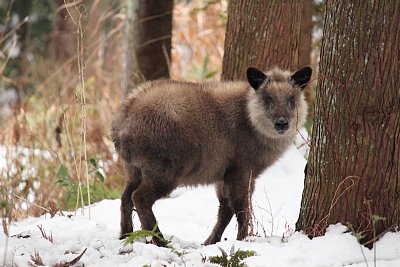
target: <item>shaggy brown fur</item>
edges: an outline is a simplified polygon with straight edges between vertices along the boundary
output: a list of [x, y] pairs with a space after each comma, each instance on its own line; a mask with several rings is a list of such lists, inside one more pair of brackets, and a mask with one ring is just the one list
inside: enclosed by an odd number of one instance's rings
[[[116, 149], [125, 162], [126, 186], [121, 199], [121, 239], [132, 230], [132, 211], [135, 205], [143, 229], [152, 230], [156, 224], [156, 219], [152, 211], [152, 206], [156, 200], [166, 196], [179, 186], [194, 186], [208, 184], [215, 184], [218, 197], [220, 203], [217, 222], [205, 245], [219, 242], [224, 230], [235, 213], [238, 223], [237, 239], [243, 239], [248, 235], [248, 217], [245, 212], [248, 205], [248, 194], [253, 192], [254, 186], [248, 191], [250, 177], [256, 177], [279, 158], [292, 142], [298, 129], [305, 121], [307, 106], [303, 96], [302, 90], [311, 77], [311, 67], [304, 67], [293, 74], [276, 69], [265, 74], [253, 67], [247, 70], [248, 82], [227, 82], [195, 83], [171, 81], [156, 81], [144, 83], [132, 92], [116, 112], [112, 124], [112, 136]], [[163, 239], [153, 238], [154, 243], [161, 246], [165, 245]]]

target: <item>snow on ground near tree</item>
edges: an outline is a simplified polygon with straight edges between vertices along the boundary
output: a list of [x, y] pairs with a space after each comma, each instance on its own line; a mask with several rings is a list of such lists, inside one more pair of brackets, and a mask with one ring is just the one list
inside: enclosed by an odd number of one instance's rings
[[[201, 245], [214, 226], [218, 204], [213, 187], [189, 188], [180, 188], [173, 192], [170, 198], [158, 201], [153, 207], [160, 226], [166, 238], [172, 238], [171, 246], [183, 255], [179, 256], [169, 248], [159, 248], [153, 245], [138, 242], [124, 247], [118, 238], [119, 228], [119, 200], [104, 200], [91, 206], [91, 220], [88, 219], [88, 209], [74, 213], [72, 217], [58, 215], [52, 218], [48, 215], [37, 218], [29, 218], [12, 224], [9, 229], [11, 235], [30, 236], [26, 238], [16, 237], [7, 238], [0, 230], [0, 265], [27, 267], [31, 256], [38, 252], [44, 263], [50, 266], [57, 263], [70, 261], [87, 249], [76, 266], [141, 266], [145, 265], [156, 266], [218, 266], [207, 262], [202, 262], [202, 258], [221, 254], [220, 247], [229, 253], [233, 245], [235, 250], [254, 250], [258, 255], [243, 260], [249, 266], [365, 266], [374, 264], [374, 252], [360, 246], [352, 235], [346, 231], [346, 227], [339, 224], [330, 227], [325, 236], [311, 240], [301, 233], [292, 233], [298, 215], [303, 187], [303, 172], [306, 161], [294, 146], [285, 155], [281, 160], [267, 171], [257, 180], [256, 189], [253, 199], [255, 217], [258, 223], [253, 224], [258, 235], [264, 236], [264, 230], [268, 237], [251, 238], [247, 241], [235, 241], [236, 224], [234, 219], [226, 230], [223, 237], [228, 240], [209, 246]], [[376, 266], [400, 266], [400, 233], [387, 233], [376, 245], [377, 251]], [[38, 225], [43, 227], [44, 231], [53, 236], [53, 244], [42, 237]], [[136, 215], [133, 222], [136, 231], [140, 226]]]

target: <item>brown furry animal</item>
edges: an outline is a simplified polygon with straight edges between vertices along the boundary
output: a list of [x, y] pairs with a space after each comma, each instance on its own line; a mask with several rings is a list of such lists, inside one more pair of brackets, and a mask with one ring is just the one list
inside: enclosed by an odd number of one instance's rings
[[[171, 81], [155, 81], [142, 84], [132, 92], [116, 112], [112, 124], [112, 137], [117, 151], [125, 162], [126, 186], [121, 199], [121, 239], [132, 230], [132, 211], [135, 205], [143, 229], [152, 230], [156, 225], [156, 219], [152, 211], [152, 206], [156, 200], [166, 196], [179, 186], [193, 186], [209, 184], [215, 184], [220, 205], [217, 222], [213, 231], [205, 242], [206, 245], [218, 242], [231, 219], [235, 213], [238, 223], [237, 239], [241, 240], [248, 235], [248, 217], [246, 213], [249, 196], [254, 190], [254, 182], [249, 183], [250, 177], [256, 177], [279, 158], [293, 141], [297, 130], [305, 121], [307, 109], [302, 90], [309, 81], [313, 70], [309, 67], [304, 67], [292, 74], [278, 69], [273, 69], [265, 74], [257, 69], [251, 67], [247, 71], [248, 82], [225, 82], [195, 83]], [[160, 238], [153, 237], [153, 243], [165, 247], [165, 242], [157, 226]]]

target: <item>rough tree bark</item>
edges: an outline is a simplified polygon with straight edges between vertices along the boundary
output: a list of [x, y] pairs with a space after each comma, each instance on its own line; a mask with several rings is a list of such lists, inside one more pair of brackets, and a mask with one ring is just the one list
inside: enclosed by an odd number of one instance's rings
[[133, 23], [135, 20], [136, 11], [135, 13], [135, 4], [137, 4], [137, 0], [124, 0], [124, 12], [126, 16], [124, 26], [123, 46], [121, 56], [122, 68], [121, 87], [123, 96], [126, 96], [134, 86], [139, 80], [138, 75], [134, 76], [134, 70], [138, 68], [137, 63], [137, 59], [136, 54], [131, 52], [135, 50], [134, 39]]
[[[311, 63], [312, 40], [313, 26], [313, 21], [312, 19], [314, 7], [313, 6], [313, 0], [303, 0], [302, 5], [302, 11], [300, 27], [300, 34], [299, 57], [299, 66], [303, 66], [310, 65]], [[313, 107], [314, 103], [314, 97], [315, 93], [313, 88], [310, 84], [306, 86], [304, 91], [305, 97], [310, 107]]]
[[302, 11], [300, 29], [300, 33], [299, 56], [299, 65], [301, 66], [310, 65], [311, 61], [311, 54], [312, 46], [311, 48], [312, 39], [313, 23], [312, 19], [313, 11], [313, 0], [303, 0], [302, 7]]
[[[375, 238], [399, 225], [400, 219], [400, 94], [399, 86], [400, 68], [400, 0], [356, 1], [332, 0], [327, 1], [320, 69], [320, 76], [317, 93], [312, 143], [306, 175], [300, 214], [296, 227], [297, 230], [303, 230], [310, 236], [324, 235], [327, 225], [339, 222], [349, 226], [355, 232], [367, 235], [361, 241], [371, 246]], [[378, 216], [386, 218], [381, 220]]]
[[172, 18], [173, 6], [173, 0], [138, 0], [138, 5], [136, 15], [136, 39], [136, 53], [139, 70], [146, 80], [151, 80], [165, 78], [169, 78], [170, 61], [171, 55]]
[[299, 58], [300, 26], [302, 7], [302, 1], [298, 0], [289, 1], [283, 0], [274, 1], [258, 0], [229, 0], [227, 28], [224, 49], [222, 80], [238, 80], [245, 79], [245, 74], [246, 70], [250, 65], [262, 69], [268, 69], [275, 66], [287, 69], [294, 69], [299, 67]]

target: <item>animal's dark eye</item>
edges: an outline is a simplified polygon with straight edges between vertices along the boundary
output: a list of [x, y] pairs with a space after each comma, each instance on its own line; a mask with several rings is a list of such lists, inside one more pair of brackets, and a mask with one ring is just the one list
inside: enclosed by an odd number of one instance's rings
[[273, 108], [274, 104], [274, 102], [272, 98], [273, 97], [267, 96], [266, 97], [265, 95], [264, 100], [266, 107], [270, 109]]
[[295, 98], [294, 97], [290, 97], [288, 101], [288, 105], [290, 109], [294, 109], [295, 107]]

